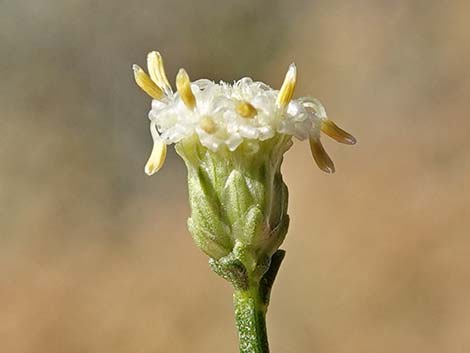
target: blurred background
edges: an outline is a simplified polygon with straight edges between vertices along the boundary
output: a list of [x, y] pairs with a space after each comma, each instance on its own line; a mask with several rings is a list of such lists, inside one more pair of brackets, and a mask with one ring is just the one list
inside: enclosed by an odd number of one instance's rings
[[470, 176], [470, 70], [470, 3], [466, 1], [279, 1], [140, 0], [136, 1], [48, 0], [0, 1], [0, 351], [11, 353], [77, 353], [238, 352], [229, 285], [209, 270], [206, 257], [194, 245], [185, 226], [189, 214], [185, 167], [171, 147], [164, 169], [149, 179], [142, 170], [152, 147], [147, 118], [150, 100], [133, 82], [131, 64], [145, 65], [146, 52], [156, 49], [162, 53], [172, 82], [179, 67], [186, 67], [191, 77], [230, 81], [248, 75], [279, 88], [288, 65], [295, 60], [300, 74], [295, 96], [312, 95], [324, 101], [330, 117], [360, 140], [352, 148], [323, 140], [338, 169], [336, 175], [324, 175], [313, 163], [307, 143], [298, 143], [287, 153], [283, 169], [290, 192], [291, 229], [283, 247], [288, 253], [274, 288], [268, 321], [272, 352], [402, 352], [453, 353], [470, 352], [470, 189], [467, 184]]

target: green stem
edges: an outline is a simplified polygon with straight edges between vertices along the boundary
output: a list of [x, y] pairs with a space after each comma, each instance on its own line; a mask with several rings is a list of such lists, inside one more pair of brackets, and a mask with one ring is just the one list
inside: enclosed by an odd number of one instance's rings
[[250, 283], [246, 288], [237, 288], [234, 293], [234, 301], [236, 322], [238, 330], [239, 336], [240, 353], [269, 353], [269, 349], [266, 326], [266, 314], [269, 303], [271, 289], [280, 266], [285, 254], [284, 250], [279, 250], [271, 257], [271, 265], [259, 282]]
[[239, 334], [240, 349], [240, 353], [269, 353], [269, 350], [267, 337], [265, 315], [266, 317], [267, 305], [262, 300], [259, 286], [254, 285], [246, 290], [236, 290], [234, 294], [234, 301], [236, 322]]

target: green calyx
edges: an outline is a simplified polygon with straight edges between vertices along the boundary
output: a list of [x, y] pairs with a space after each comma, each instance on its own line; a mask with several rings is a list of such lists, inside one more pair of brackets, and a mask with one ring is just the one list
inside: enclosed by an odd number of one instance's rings
[[271, 258], [283, 241], [287, 232], [289, 221], [287, 213], [288, 192], [280, 171], [283, 155], [292, 145], [291, 136], [277, 135], [266, 141], [245, 141], [233, 152], [224, 147], [214, 152], [201, 145], [196, 137], [183, 140], [176, 145], [176, 151], [185, 161], [188, 171], [188, 184], [190, 205], [192, 212], [188, 222], [188, 227], [197, 246], [210, 257], [211, 269], [232, 283], [238, 289], [248, 288], [250, 283], [258, 283], [270, 267]]

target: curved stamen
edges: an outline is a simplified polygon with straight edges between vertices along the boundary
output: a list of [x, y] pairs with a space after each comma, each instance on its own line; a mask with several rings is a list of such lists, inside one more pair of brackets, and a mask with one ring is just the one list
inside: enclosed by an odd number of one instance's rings
[[163, 96], [163, 92], [151, 78], [146, 74], [142, 68], [135, 64], [133, 65], [134, 77], [136, 82], [139, 87], [151, 97], [157, 100], [161, 99]]
[[163, 165], [166, 158], [167, 149], [167, 145], [163, 141], [159, 135], [155, 124], [152, 122], [150, 125], [150, 129], [153, 140], [153, 146], [151, 154], [145, 166], [145, 173], [150, 176], [160, 170]]
[[335, 172], [334, 164], [324, 149], [319, 139], [315, 137], [311, 137], [309, 138], [311, 152], [314, 159], [319, 168], [325, 172], [330, 174]]
[[191, 89], [190, 81], [189, 77], [187, 73], [184, 69], [180, 69], [177, 75], [176, 80], [176, 84], [177, 90], [180, 96], [186, 107], [193, 111], [196, 105], [196, 100], [194, 95]]
[[167, 78], [164, 67], [162, 57], [159, 52], [153, 51], [148, 54], [147, 59], [147, 64], [149, 73], [151, 78], [165, 93], [168, 96], [172, 95], [172, 89], [170, 84]]
[[333, 121], [329, 120], [323, 120], [321, 126], [321, 131], [323, 132], [330, 137], [339, 142], [344, 144], [353, 145], [356, 143], [356, 140], [354, 136], [353, 136], [336, 125]]
[[293, 62], [289, 67], [285, 77], [284, 81], [278, 94], [276, 102], [276, 106], [281, 109], [287, 106], [287, 104], [291, 101], [295, 87], [296, 83], [296, 78], [297, 74], [296, 67]]

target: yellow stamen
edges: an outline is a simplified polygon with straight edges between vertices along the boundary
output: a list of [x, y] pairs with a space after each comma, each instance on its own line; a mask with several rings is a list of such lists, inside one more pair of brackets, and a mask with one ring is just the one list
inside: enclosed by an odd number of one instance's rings
[[217, 130], [217, 126], [213, 119], [209, 116], [203, 116], [200, 121], [200, 125], [203, 130], [209, 134], [212, 134], [216, 132]]
[[184, 69], [180, 69], [177, 75], [176, 80], [176, 84], [177, 90], [180, 96], [186, 107], [192, 110], [196, 107], [196, 100], [194, 95], [191, 89], [190, 80], [188, 75]]
[[321, 131], [338, 142], [350, 145], [354, 145], [356, 143], [356, 139], [353, 136], [336, 125], [333, 121], [329, 120], [324, 120], [321, 125]]
[[162, 140], [158, 139], [154, 141], [153, 149], [150, 156], [145, 166], [145, 173], [150, 176], [160, 170], [164, 163], [166, 156], [167, 150], [167, 146]]
[[162, 98], [163, 94], [162, 90], [155, 83], [138, 65], [133, 65], [134, 75], [135, 80], [138, 86], [151, 97], [158, 100]]
[[332, 161], [324, 149], [319, 139], [311, 136], [310, 141], [310, 146], [312, 155], [316, 163], [320, 169], [327, 173], [334, 173], [335, 169], [334, 165]]
[[167, 78], [164, 67], [162, 58], [159, 52], [153, 51], [148, 54], [147, 59], [147, 64], [149, 73], [152, 80], [168, 95], [172, 93], [171, 86]]
[[285, 108], [292, 98], [296, 83], [296, 78], [297, 74], [296, 71], [296, 67], [293, 62], [289, 67], [287, 72], [283, 83], [277, 97], [276, 104], [277, 107], [282, 109]]
[[241, 102], [239, 102], [236, 106], [236, 110], [239, 115], [245, 118], [253, 118], [255, 115], [256, 117], [257, 112], [256, 108], [251, 104], [247, 102], [243, 101]]

